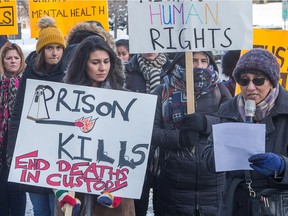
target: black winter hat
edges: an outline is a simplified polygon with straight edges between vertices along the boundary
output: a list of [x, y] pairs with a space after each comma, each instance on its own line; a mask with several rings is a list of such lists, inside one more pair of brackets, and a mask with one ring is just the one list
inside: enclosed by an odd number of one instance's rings
[[264, 49], [256, 48], [249, 51], [242, 56], [239, 60], [233, 72], [233, 76], [236, 81], [237, 82], [238, 82], [242, 74], [248, 73], [257, 74], [262, 74], [270, 80], [274, 88], [277, 84], [279, 82], [280, 76], [280, 66], [276, 58], [271, 52]]
[[224, 74], [229, 77], [232, 77], [232, 75], [234, 68], [235, 68], [238, 61], [240, 57], [241, 51], [242, 50], [229, 50], [224, 53], [221, 60], [222, 72]]
[[5, 43], [8, 42], [7, 36], [5, 35], [0, 35], [0, 48], [1, 50], [2, 46], [4, 46]]
[[[173, 69], [176, 64], [180, 65], [184, 67], [185, 65], [185, 52], [180, 52], [176, 54], [173, 60], [169, 66], [167, 70], [167, 74], [168, 73], [172, 70], [173, 70]], [[204, 55], [208, 56], [209, 60], [209, 64], [212, 64], [214, 68], [214, 70], [219, 71], [218, 68], [218, 67], [213, 57], [213, 53], [210, 51], [199, 51], [195, 52], [192, 53], [195, 53], [200, 52], [206, 54]]]

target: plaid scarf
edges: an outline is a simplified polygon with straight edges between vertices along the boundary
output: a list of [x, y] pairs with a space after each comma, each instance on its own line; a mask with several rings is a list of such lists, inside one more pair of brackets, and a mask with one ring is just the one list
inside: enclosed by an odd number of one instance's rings
[[160, 83], [160, 76], [163, 65], [167, 62], [167, 58], [163, 53], [159, 53], [157, 57], [153, 60], [147, 60], [140, 55], [141, 54], [137, 55], [137, 58], [139, 66], [140, 69], [143, 74], [143, 76], [146, 81], [146, 93], [152, 93]]
[[[256, 122], [260, 122], [262, 120], [267, 116], [270, 114], [272, 108], [274, 107], [276, 98], [278, 97], [279, 91], [279, 83], [275, 88], [271, 89], [271, 90], [264, 100], [260, 102], [260, 103], [256, 105], [256, 109], [254, 117], [254, 119]], [[238, 110], [244, 122], [245, 120], [245, 106], [244, 99], [242, 94], [240, 94], [238, 98], [237, 105], [238, 103]]]
[[218, 72], [214, 70], [213, 66], [211, 65], [205, 69], [201, 68], [194, 68], [193, 72], [194, 76], [194, 91], [195, 97], [206, 94], [212, 91], [220, 81]]
[[1, 79], [0, 94], [0, 164], [2, 164], [2, 160], [5, 158], [7, 143], [7, 132], [10, 126], [11, 113], [14, 105], [16, 96], [17, 90], [18, 89], [21, 75], [19, 75], [13, 78], [11, 78], [5, 75], [2, 75]]
[[[187, 99], [186, 94], [185, 69], [177, 64], [170, 77], [169, 75], [164, 77], [164, 87], [162, 93], [162, 114], [165, 128], [170, 129], [181, 128], [181, 124], [183, 117], [187, 112]], [[194, 76], [194, 94], [195, 98], [208, 93], [214, 90], [220, 81], [219, 79], [218, 72], [214, 70], [212, 65], [209, 65], [209, 67], [205, 69], [201, 68], [194, 68], [193, 72]]]

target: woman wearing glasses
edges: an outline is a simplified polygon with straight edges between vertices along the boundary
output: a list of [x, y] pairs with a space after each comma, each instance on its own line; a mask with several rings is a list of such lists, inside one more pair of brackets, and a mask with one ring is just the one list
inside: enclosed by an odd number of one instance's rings
[[[256, 107], [255, 115], [253, 119], [255, 123], [265, 124], [266, 128], [265, 153], [252, 155], [248, 160], [252, 169], [244, 171], [243, 170], [226, 172], [226, 181], [222, 198], [222, 204], [218, 215], [225, 216], [254, 216], [263, 215], [268, 216], [273, 215], [277, 215], [281, 216], [288, 215], [288, 208], [287, 204], [288, 194], [288, 174], [287, 170], [288, 154], [288, 135], [287, 131], [288, 123], [288, 92], [278, 83], [280, 78], [280, 67], [275, 56], [269, 51], [262, 49], [252, 49], [240, 58], [233, 73], [234, 78], [241, 88], [241, 93], [236, 96], [231, 100], [223, 105], [217, 113], [221, 118], [222, 122], [245, 122], [244, 105], [247, 100], [251, 100], [255, 101]], [[207, 146], [203, 153], [207, 168], [214, 173], [215, 170], [213, 145], [212, 142], [212, 136], [210, 136], [211, 145]], [[251, 187], [247, 188], [249, 181]]]

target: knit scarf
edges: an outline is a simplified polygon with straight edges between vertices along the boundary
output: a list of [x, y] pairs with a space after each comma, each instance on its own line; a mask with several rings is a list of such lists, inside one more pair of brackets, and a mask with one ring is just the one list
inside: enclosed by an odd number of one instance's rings
[[[172, 71], [170, 75], [164, 77], [164, 87], [162, 93], [162, 113], [164, 124], [165, 129], [172, 129], [181, 128], [181, 124], [183, 117], [187, 112], [186, 103], [187, 105], [186, 89], [185, 72], [185, 68], [178, 65], [176, 65], [174, 70]], [[194, 76], [194, 96], [199, 97], [210, 92], [214, 90], [220, 81], [219, 79], [218, 72], [214, 70], [212, 65], [205, 69], [201, 68], [194, 68], [193, 72]]]
[[[271, 89], [271, 90], [264, 100], [260, 102], [260, 103], [256, 105], [256, 109], [254, 117], [254, 119], [256, 122], [260, 122], [262, 120], [267, 116], [270, 114], [271, 110], [274, 106], [275, 105], [275, 101], [279, 94], [279, 83], [275, 88]], [[245, 106], [244, 99], [242, 94], [240, 94], [238, 98], [237, 105], [238, 103], [238, 110], [244, 122], [245, 120]]]
[[206, 94], [212, 91], [220, 81], [218, 72], [214, 70], [213, 66], [211, 65], [205, 69], [201, 68], [194, 68], [193, 72], [194, 74], [194, 91], [195, 97]]
[[[10, 126], [11, 113], [13, 108], [16, 96], [17, 88], [18, 90], [21, 75], [19, 75], [13, 78], [11, 78], [5, 75], [2, 75], [1, 79], [0, 94], [0, 154], [0, 160], [2, 160], [4, 156], [6, 150], [7, 144], [7, 140], [5, 139], [7, 135], [7, 131]], [[0, 161], [1, 164], [3, 162], [1, 161]]]
[[157, 57], [153, 60], [147, 60], [140, 55], [141, 54], [137, 55], [137, 58], [140, 70], [143, 74], [143, 76], [146, 82], [146, 93], [152, 93], [160, 83], [160, 76], [163, 65], [167, 62], [167, 58], [163, 53], [159, 53]]

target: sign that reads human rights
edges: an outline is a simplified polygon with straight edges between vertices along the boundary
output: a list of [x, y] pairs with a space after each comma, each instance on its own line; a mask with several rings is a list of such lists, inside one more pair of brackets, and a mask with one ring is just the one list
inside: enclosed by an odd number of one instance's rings
[[210, 0], [186, 1], [182, 0], [176, 1], [160, 0], [134, 0], [128, 2], [129, 30], [130, 52], [135, 53], [178, 52], [191, 50], [195, 51], [246, 49], [252, 48], [252, 0]]
[[0, 0], [0, 29], [1, 35], [5, 35], [18, 34], [17, 14], [16, 11], [16, 0]]
[[95, 194], [100, 194], [104, 192], [110, 192], [116, 196], [139, 199], [141, 195], [150, 146], [157, 97], [153, 95], [73, 85], [36, 80], [28, 80], [25, 95], [24, 105], [9, 177], [9, 181], [25, 184], [50, 188], [66, 189], [72, 191]]
[[37, 23], [41, 17], [46, 16], [52, 17], [56, 20], [56, 24], [64, 35], [67, 35], [69, 31], [76, 23], [86, 21], [97, 21], [101, 23], [104, 28], [108, 31], [109, 30], [108, 17], [108, 6], [106, 0], [53, 0], [47, 1], [33, 0], [29, 0], [29, 14], [31, 29], [31, 37], [34, 38], [38, 37], [39, 28], [37, 27]]

